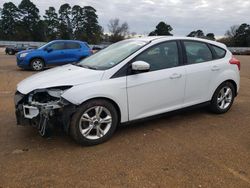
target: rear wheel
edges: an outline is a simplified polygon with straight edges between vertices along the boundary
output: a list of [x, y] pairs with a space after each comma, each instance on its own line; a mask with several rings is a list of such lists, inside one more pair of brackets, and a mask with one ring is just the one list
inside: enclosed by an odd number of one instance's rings
[[212, 111], [212, 112], [220, 114], [223, 113], [227, 112], [231, 107], [233, 103], [235, 96], [235, 89], [237, 88], [234, 88], [233, 84], [229, 82], [224, 82], [226, 83], [221, 84], [216, 90], [213, 96], [211, 103], [210, 108]]
[[81, 106], [77, 112], [73, 115], [70, 129], [71, 135], [75, 141], [83, 145], [94, 145], [102, 143], [108, 140], [114, 133], [118, 123], [118, 114], [116, 108], [109, 102], [105, 100], [99, 99], [95, 99], [97, 100], [92, 100], [85, 103]]
[[31, 66], [32, 70], [36, 71], [40, 71], [44, 69], [44, 61], [42, 59], [36, 58], [38, 59], [33, 59], [31, 62]]

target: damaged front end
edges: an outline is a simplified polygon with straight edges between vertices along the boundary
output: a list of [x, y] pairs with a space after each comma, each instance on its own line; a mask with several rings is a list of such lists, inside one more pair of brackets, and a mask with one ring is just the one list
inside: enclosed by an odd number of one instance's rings
[[63, 87], [51, 88], [45, 89], [41, 89], [35, 90], [26, 95], [23, 94], [17, 91], [14, 98], [15, 102], [17, 125], [31, 125], [38, 128], [39, 132], [41, 136], [46, 136], [50, 127], [56, 125], [56, 124], [63, 125], [64, 130], [67, 132], [69, 127], [70, 119], [71, 115], [75, 112], [75, 106], [66, 100], [61, 97], [64, 92], [72, 86], [65, 86]]

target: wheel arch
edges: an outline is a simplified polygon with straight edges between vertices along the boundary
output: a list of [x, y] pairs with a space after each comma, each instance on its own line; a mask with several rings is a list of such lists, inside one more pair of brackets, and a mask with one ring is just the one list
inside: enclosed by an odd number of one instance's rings
[[40, 56], [36, 56], [31, 58], [30, 57], [29, 62], [30, 67], [31, 65], [32, 60], [36, 59], [40, 59], [44, 62], [44, 66], [46, 66], [46, 62], [44, 58]]
[[[230, 79], [227, 79], [229, 80], [226, 80], [219, 84], [218, 87], [217, 86], [213, 92], [213, 93], [212, 97], [213, 97], [215, 92], [216, 92], [217, 88], [218, 88], [223, 84], [227, 82], [231, 83], [234, 87], [235, 91], [234, 95], [235, 94], [236, 97], [238, 93], [237, 92], [237, 87], [238, 89], [237, 84], [234, 80]], [[210, 99], [212, 100], [212, 98]]]
[[229, 80], [224, 81], [226, 82], [230, 82], [234, 87], [235, 91], [234, 95], [235, 94], [236, 97], [238, 93], [237, 90], [238, 87], [237, 84], [234, 80], [229, 79]]

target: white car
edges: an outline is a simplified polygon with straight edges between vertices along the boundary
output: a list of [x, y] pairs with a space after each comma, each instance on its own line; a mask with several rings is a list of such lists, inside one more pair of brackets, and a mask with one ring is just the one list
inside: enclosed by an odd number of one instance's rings
[[23, 125], [28, 123], [37, 127], [41, 135], [45, 136], [51, 126], [59, 123], [79, 143], [85, 145], [92, 145], [101, 143], [109, 139], [114, 132], [118, 124], [132, 121], [200, 104], [208, 103], [214, 113], [224, 113], [229, 110], [239, 90], [240, 82], [240, 63], [223, 44], [208, 40], [183, 37], [168, 37], [158, 36], [126, 40], [116, 43], [89, 57], [77, 64], [67, 65], [51, 69], [34, 75], [24, 80], [18, 84], [15, 100], [17, 123]]

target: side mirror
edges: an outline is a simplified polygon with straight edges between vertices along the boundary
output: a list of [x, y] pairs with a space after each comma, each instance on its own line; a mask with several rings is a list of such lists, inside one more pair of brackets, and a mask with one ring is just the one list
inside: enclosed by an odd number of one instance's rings
[[45, 49], [48, 53], [52, 52], [53, 50], [53, 49], [49, 47]]
[[146, 62], [142, 61], [136, 61], [132, 63], [132, 70], [134, 73], [147, 72], [150, 70], [150, 64]]

